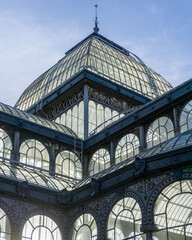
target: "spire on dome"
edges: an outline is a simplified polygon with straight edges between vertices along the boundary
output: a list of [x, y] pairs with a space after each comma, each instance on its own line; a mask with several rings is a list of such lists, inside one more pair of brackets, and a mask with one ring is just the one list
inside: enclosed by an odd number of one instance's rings
[[93, 29], [95, 33], [98, 33], [99, 31], [98, 23], [97, 18], [97, 9], [98, 5], [96, 3], [95, 8], [95, 27]]

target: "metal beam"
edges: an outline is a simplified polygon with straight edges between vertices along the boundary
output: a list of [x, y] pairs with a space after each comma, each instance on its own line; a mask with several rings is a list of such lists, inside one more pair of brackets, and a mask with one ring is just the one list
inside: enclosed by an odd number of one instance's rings
[[189, 99], [191, 99], [192, 91], [192, 78], [183, 84], [173, 89], [166, 94], [165, 94], [153, 101], [141, 107], [136, 111], [124, 117], [123, 118], [107, 127], [100, 132], [93, 136], [89, 137], [84, 143], [84, 149], [90, 150], [96, 146], [98, 147], [98, 144], [102, 144], [112, 140], [115, 137], [122, 135], [126, 133], [130, 130], [134, 128], [144, 124], [147, 122], [154, 120], [154, 116], [158, 117], [167, 112], [171, 109], [179, 104], [183, 104], [185, 102]]
[[[123, 96], [130, 99], [132, 101], [137, 105], [141, 104], [145, 104], [151, 101], [152, 100], [136, 92], [118, 84], [98, 75], [91, 72], [85, 69], [84, 69], [70, 79], [63, 83], [60, 87], [43, 99], [41, 101], [41, 105], [42, 109], [46, 107], [62, 95], [69, 91], [73, 88], [74, 92], [75, 90], [75, 86], [79, 85], [80, 83], [89, 82], [87, 83], [92, 82], [92, 84], [96, 84], [103, 88], [103, 87]], [[33, 114], [39, 111], [38, 101], [37, 103], [28, 109], [27, 112], [28, 112]]]
[[[74, 137], [58, 131], [37, 124], [33, 122], [28, 121], [24, 119], [2, 112], [0, 112], [0, 122], [4, 124], [8, 124], [18, 128], [18, 130], [24, 130], [28, 132], [32, 132], [38, 135], [41, 135], [57, 142], [64, 143], [73, 147], [74, 143]], [[76, 139], [76, 146], [80, 151], [81, 147], [81, 139], [77, 138]]]

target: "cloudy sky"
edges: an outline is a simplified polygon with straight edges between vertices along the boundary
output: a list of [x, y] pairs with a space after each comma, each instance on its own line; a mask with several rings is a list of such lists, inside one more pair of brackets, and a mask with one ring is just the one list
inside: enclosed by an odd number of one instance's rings
[[18, 98], [30, 83], [64, 56], [65, 52], [88, 35], [93, 31], [95, 9], [93, 5], [98, 4], [98, 15], [100, 34], [121, 45], [137, 55], [150, 67], [160, 74], [174, 86], [176, 86], [192, 77], [192, 0], [0, 0], [0, 102], [14, 106]]

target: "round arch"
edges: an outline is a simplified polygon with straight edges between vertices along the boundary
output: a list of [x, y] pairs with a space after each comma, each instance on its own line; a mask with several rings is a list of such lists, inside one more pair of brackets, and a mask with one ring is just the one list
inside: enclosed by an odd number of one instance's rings
[[35, 139], [26, 139], [21, 143], [19, 151], [20, 153], [20, 162], [33, 166], [39, 168], [46, 170], [49, 170], [49, 166], [50, 160], [49, 153], [47, 149], [44, 144], [39, 141]]
[[60, 231], [56, 223], [50, 218], [44, 215], [36, 215], [28, 219], [23, 228], [22, 235], [22, 240], [28, 239], [33, 240], [62, 240], [62, 236]]
[[12, 142], [10, 137], [6, 131], [4, 129], [0, 128], [0, 157], [10, 159], [11, 157], [12, 146]]
[[92, 155], [92, 156], [89, 163], [88, 170], [90, 176], [91, 176], [97, 173], [110, 167], [110, 155], [108, 151], [109, 150], [107, 150], [103, 148], [102, 148], [98, 150]]
[[[100, 219], [97, 214], [92, 208], [88, 207], [87, 207], [82, 210], [79, 210], [73, 213], [72, 213], [71, 217], [70, 226], [70, 230], [69, 239], [72, 240], [78, 240], [82, 239], [89, 240], [97, 240], [99, 237], [101, 233], [101, 224]], [[84, 233], [88, 232], [89, 235], [87, 236], [91, 236], [91, 238], [85, 239], [83, 233], [83, 228], [81, 228], [83, 224], [87, 227], [85, 227], [85, 231]], [[80, 237], [80, 235], [84, 238], [78, 238], [76, 237]], [[89, 223], [86, 221], [90, 220]]]
[[192, 100], [188, 102], [184, 105], [184, 106], [181, 112], [179, 121], [181, 133], [182, 133], [189, 130], [190, 129], [192, 129]]
[[192, 179], [185, 179], [181, 180], [178, 180], [171, 183], [162, 190], [159, 194], [155, 202], [154, 209], [154, 222], [158, 229], [153, 235], [159, 239], [163, 239], [167, 240], [172, 239], [177, 239], [181, 237], [184, 239], [192, 238], [192, 183]]
[[[58, 235], [58, 240], [60, 240], [64, 239], [64, 229], [62, 220], [57, 213], [57, 212], [50, 208], [45, 208], [37, 207], [37, 208], [27, 211], [27, 212], [22, 218], [19, 223], [18, 227], [17, 232], [22, 240], [29, 239], [29, 240], [34, 239], [31, 237], [35, 237], [37, 235], [31, 235], [31, 230], [37, 229], [37, 230], [34, 230], [38, 232], [38, 226], [44, 225], [41, 223], [45, 223], [45, 229], [47, 229], [49, 233], [48, 237], [49, 235], [50, 237], [50, 232], [52, 232], [51, 237], [53, 236], [55, 238], [46, 238], [48, 239], [41, 238], [43, 239], [34, 238], [36, 240], [57, 240], [56, 236], [57, 237]], [[24, 231], [24, 227], [28, 233], [27, 229], [27, 225], [31, 225], [32, 226], [28, 228], [29, 232], [29, 234], [27, 233], [27, 239], [25, 235], [23, 237]], [[40, 236], [42, 235], [41, 234], [45, 233], [45, 230], [43, 230], [42, 233], [40, 232]], [[55, 231], [52, 227], [53, 226], [55, 226]], [[51, 226], [51, 228], [49, 231], [49, 226]], [[56, 231], [57, 229], [60, 231]], [[38, 217], [41, 216], [41, 218]]]
[[[104, 213], [104, 217], [105, 221], [104, 226], [104, 232], [108, 232], [108, 238], [112, 239], [117, 240], [119, 235], [119, 237], [121, 236], [125, 237], [123, 238], [130, 237], [129, 235], [134, 233], [134, 237], [139, 239], [138, 237], [142, 237], [143, 233], [140, 232], [140, 227], [136, 226], [138, 227], [138, 232], [137, 229], [131, 231], [131, 229], [127, 230], [130, 232], [123, 232], [121, 228], [116, 224], [116, 226], [117, 238], [114, 238], [116, 232], [112, 229], [113, 228], [109, 229], [109, 223], [110, 215], [113, 211], [113, 208], [118, 205], [123, 202], [123, 199], [126, 199], [127, 201], [124, 201], [124, 207], [118, 208], [121, 209], [122, 215], [123, 216], [119, 215], [119, 219], [117, 220], [120, 224], [121, 220], [121, 216], [123, 222], [124, 214], [126, 215], [126, 209], [130, 217], [130, 210], [125, 208], [127, 202], [128, 204], [128, 199], [129, 199], [136, 204], [135, 207], [137, 208], [137, 212], [139, 208], [140, 210], [140, 219], [137, 219], [137, 223], [141, 226], [146, 217], [145, 214], [145, 206], [144, 201], [140, 195], [139, 196], [137, 192], [126, 189], [125, 188], [123, 192], [122, 193], [115, 196], [111, 199], [110, 200], [106, 209]], [[124, 220], [124, 226], [127, 225]], [[115, 223], [114, 219], [111, 223]], [[109, 231], [111, 230], [112, 230], [110, 234]], [[124, 212], [123, 214], [123, 210], [125, 210]]]
[[72, 152], [67, 150], [66, 150], [59, 152], [56, 157], [55, 164], [55, 173], [58, 174], [65, 175], [74, 178], [78, 179], [82, 179], [82, 167], [80, 159]]
[[115, 152], [115, 160], [116, 164], [134, 156], [138, 154], [139, 153], [139, 149], [140, 145], [139, 139], [137, 135], [132, 133], [129, 133], [121, 138], [117, 144]]
[[162, 116], [153, 121], [148, 128], [146, 135], [146, 138], [147, 148], [150, 148], [159, 144], [173, 137], [174, 137], [174, 126], [172, 121], [169, 117], [165, 116]]

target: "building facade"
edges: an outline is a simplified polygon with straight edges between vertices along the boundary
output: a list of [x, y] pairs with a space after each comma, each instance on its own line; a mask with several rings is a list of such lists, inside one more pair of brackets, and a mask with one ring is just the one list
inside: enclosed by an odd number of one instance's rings
[[124, 240], [130, 239], [135, 240], [192, 240], [192, 78], [174, 89], [163, 77], [145, 65], [139, 57], [115, 43], [102, 36], [98, 32], [94, 32], [67, 52], [65, 57], [44, 73], [29, 86], [21, 96], [14, 107], [0, 104], [0, 226], [0, 239], [5, 240]]

